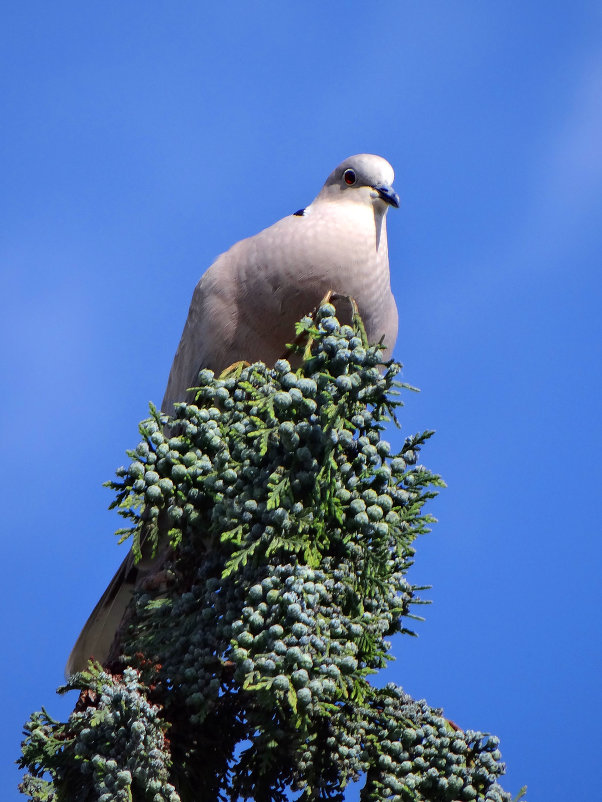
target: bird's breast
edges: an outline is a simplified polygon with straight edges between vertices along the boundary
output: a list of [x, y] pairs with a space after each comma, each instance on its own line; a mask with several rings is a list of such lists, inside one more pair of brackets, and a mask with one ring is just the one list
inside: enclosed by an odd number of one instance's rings
[[338, 203], [329, 205], [343, 208], [310, 209], [305, 215], [287, 217], [246, 241], [244, 262], [239, 265], [238, 287], [240, 295], [239, 307], [245, 320], [245, 328], [251, 327], [259, 336], [269, 327], [271, 341], [280, 338], [281, 343], [292, 341], [295, 321], [314, 309], [329, 290], [355, 297], [369, 337], [374, 342], [384, 335], [390, 343], [396, 333], [383, 313], [390, 305], [391, 299], [385, 219], [376, 220], [372, 209]]

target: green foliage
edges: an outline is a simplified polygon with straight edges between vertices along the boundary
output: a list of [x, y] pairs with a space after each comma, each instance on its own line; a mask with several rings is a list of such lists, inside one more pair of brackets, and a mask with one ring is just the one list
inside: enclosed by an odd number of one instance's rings
[[[152, 583], [138, 592], [122, 650], [126, 670], [112, 665], [112, 676], [96, 667], [70, 681], [87, 695], [65, 725], [36, 713], [28, 724], [21, 764], [31, 770], [21, 789], [33, 800], [61, 799], [202, 800], [284, 801], [292, 789], [300, 800], [342, 800], [346, 783], [367, 775], [361, 800], [511, 800], [496, 782], [503, 771], [496, 739], [456, 728], [423, 701], [415, 702], [393, 684], [377, 690], [367, 679], [391, 659], [389, 637], [397, 632], [412, 634], [405, 623], [420, 598], [405, 576], [414, 556], [414, 541], [434, 521], [422, 508], [444, 483], [418, 462], [419, 451], [432, 432], [409, 437], [396, 455], [380, 434], [400, 405], [397, 363], [380, 364], [380, 347], [367, 347], [359, 320], [352, 327], [339, 325], [331, 305], [323, 305], [314, 319], [303, 319], [298, 332], [307, 344], [295, 355], [297, 370], [284, 358], [271, 369], [259, 362], [218, 378], [206, 369], [199, 373], [195, 404], [179, 404], [172, 419], [151, 408], [151, 417], [141, 425], [142, 440], [112, 485], [120, 513], [133, 524], [118, 534], [132, 537], [135, 553], [172, 544], [166, 584]], [[149, 743], [146, 763], [132, 736], [141, 721]], [[43, 772], [48, 772], [54, 783], [44, 785]]]
[[[74, 676], [59, 691], [77, 690], [81, 692], [80, 701], [66, 724], [55, 721], [44, 711], [34, 714], [26, 726], [27, 738], [23, 746], [22, 766], [27, 766], [34, 773], [26, 777], [21, 789], [33, 799], [51, 802], [130, 802], [134, 799], [146, 802], [179, 802], [179, 798], [169, 780], [171, 761], [164, 732], [166, 725], [157, 706], [148, 701], [148, 689], [140, 685], [138, 671], [127, 667], [122, 676], [117, 678], [105, 672], [100, 665], [90, 664], [89, 670]], [[39, 775], [44, 771], [50, 772], [54, 782], [45, 781]]]

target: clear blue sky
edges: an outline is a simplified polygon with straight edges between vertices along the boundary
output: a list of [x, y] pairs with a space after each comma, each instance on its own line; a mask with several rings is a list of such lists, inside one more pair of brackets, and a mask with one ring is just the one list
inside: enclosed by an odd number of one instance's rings
[[112, 497], [102, 486], [137, 440], [137, 426], [151, 400], [160, 402], [195, 282], [219, 252], [312, 200], [335, 164], [357, 151], [382, 154], [394, 165], [402, 206], [388, 215], [393, 286], [402, 315], [396, 355], [404, 364], [406, 380], [422, 388], [402, 414], [406, 434], [425, 427], [438, 430], [422, 460], [449, 483], [433, 510], [441, 523], [419, 543], [413, 581], [434, 584], [419, 639], [399, 639], [388, 678], [439, 706], [460, 725], [500, 734], [508, 771], [505, 786], [515, 793], [525, 782], [534, 800], [592, 799], [598, 782], [600, 696], [600, 457], [602, 206], [602, 7], [599, 2], [499, 2], [382, 0], [378, 2], [222, 3], [208, 11], [200, 2], [5, 3], [0, 18], [1, 207], [2, 479], [5, 564], [1, 798], [15, 801], [21, 724], [43, 704], [56, 716], [66, 716], [74, 700], [54, 697], [72, 641], [123, 555], [111, 534], [119, 522], [106, 508]]

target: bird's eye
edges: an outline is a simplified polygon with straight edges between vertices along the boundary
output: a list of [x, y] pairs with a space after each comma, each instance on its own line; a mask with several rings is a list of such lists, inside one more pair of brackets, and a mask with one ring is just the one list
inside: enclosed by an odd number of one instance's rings
[[346, 169], [343, 174], [343, 177], [347, 185], [351, 185], [355, 184], [356, 180], [356, 176], [355, 171], [351, 169]]

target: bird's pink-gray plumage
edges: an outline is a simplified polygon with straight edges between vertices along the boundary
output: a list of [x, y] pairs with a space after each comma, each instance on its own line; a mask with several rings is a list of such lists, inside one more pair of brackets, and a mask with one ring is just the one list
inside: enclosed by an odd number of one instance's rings
[[[397, 310], [390, 286], [386, 225], [388, 205], [400, 205], [393, 188], [393, 168], [383, 157], [363, 153], [345, 160], [332, 172], [315, 200], [300, 213], [290, 215], [252, 237], [240, 241], [216, 259], [200, 279], [194, 291], [183, 333], [174, 359], [161, 410], [171, 414], [175, 402], [187, 399], [187, 390], [194, 385], [199, 370], [206, 367], [219, 372], [237, 361], [275, 363], [295, 336], [294, 323], [314, 309], [329, 290], [355, 298], [370, 342], [384, 341], [386, 357], [391, 354], [397, 335]], [[102, 662], [107, 658], [114, 637], [139, 579], [155, 570], [162, 555], [144, 565], [136, 565], [130, 552], [92, 613], [73, 648], [66, 669], [67, 675], [84, 668], [90, 655]]]
[[[162, 406], [164, 411], [171, 412], [174, 402], [183, 400], [187, 389], [193, 385], [199, 369], [205, 367], [218, 371], [239, 360], [258, 361], [273, 364], [294, 337], [294, 323], [314, 308], [329, 289], [356, 298], [370, 342], [383, 340], [390, 354], [397, 335], [397, 310], [390, 286], [386, 223], [387, 202], [374, 190], [373, 186], [392, 187], [393, 169], [379, 156], [361, 155], [348, 159], [336, 168], [315, 200], [302, 214], [290, 215], [252, 237], [240, 241], [219, 257], [205, 273], [195, 288], [186, 323], [172, 367]], [[346, 185], [343, 175], [347, 169], [353, 169], [361, 186]]]

